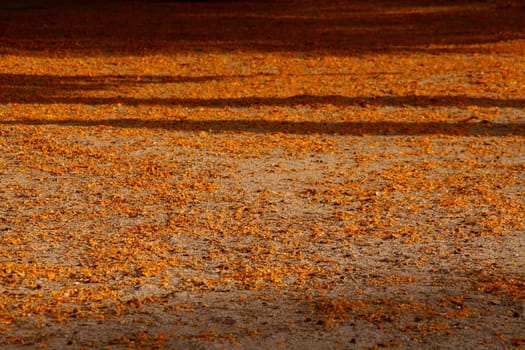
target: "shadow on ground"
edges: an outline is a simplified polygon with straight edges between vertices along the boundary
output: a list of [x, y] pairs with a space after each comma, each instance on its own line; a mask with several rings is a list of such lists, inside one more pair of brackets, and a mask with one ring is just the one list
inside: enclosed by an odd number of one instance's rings
[[165, 84], [176, 83], [217, 81], [229, 78], [246, 78], [254, 76], [174, 76], [126, 75], [77, 76], [32, 75], [15, 74], [0, 74], [0, 103], [77, 104], [97, 105], [112, 104], [137, 105], [161, 105], [191, 107], [207, 107], [214, 108], [268, 106], [285, 107], [303, 105], [331, 105], [343, 107], [350, 106], [390, 106], [401, 107], [405, 106], [424, 107], [434, 106], [457, 107], [475, 106], [480, 107], [525, 108], [525, 99], [517, 98], [509, 99], [486, 97], [477, 97], [465, 95], [410, 95], [354, 96], [332, 95], [301, 95], [277, 97], [203, 98], [141, 98], [121, 96], [111, 97], [94, 97], [86, 96], [85, 91], [110, 91], [117, 88], [151, 84]]
[[497, 42], [503, 40], [525, 38], [525, 6], [498, 6], [495, 2], [446, 1], [309, 1], [208, 1], [77, 1], [73, 2], [33, 0], [15, 6], [12, 1], [0, 6], [0, 53], [15, 52], [36, 56], [63, 53], [79, 55], [101, 55], [110, 54], [139, 55], [150, 52], [179, 52], [183, 50], [240, 50], [260, 52], [284, 51], [288, 52], [350, 54], [403, 50], [414, 51], [465, 51], [466, 47], [454, 47], [458, 45], [472, 45]]
[[367, 135], [452, 135], [459, 136], [492, 135], [502, 136], [511, 135], [525, 135], [525, 124], [511, 123], [497, 124], [484, 121], [479, 123], [460, 122], [456, 123], [436, 122], [316, 122], [309, 121], [299, 122], [292, 121], [244, 120], [201, 120], [197, 121], [183, 120], [172, 120], [166, 119], [158, 120], [125, 119], [107, 120], [57, 119], [53, 120], [45, 119], [22, 119], [14, 120], [0, 121], [0, 125], [50, 125], [83, 127], [106, 126], [120, 128], [148, 128], [152, 129], [159, 128], [169, 130], [186, 131], [227, 132], [282, 133], [303, 135], [314, 134], [328, 134], [362, 136]]

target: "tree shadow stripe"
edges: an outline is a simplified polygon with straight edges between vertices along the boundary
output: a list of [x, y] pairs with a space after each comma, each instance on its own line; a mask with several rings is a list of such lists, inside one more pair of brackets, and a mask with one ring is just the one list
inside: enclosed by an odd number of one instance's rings
[[285, 107], [303, 105], [330, 105], [342, 107], [353, 106], [394, 106], [401, 107], [405, 106], [424, 107], [438, 106], [453, 107], [465, 107], [469, 106], [511, 108], [525, 108], [525, 99], [503, 99], [487, 97], [477, 97], [462, 95], [412, 95], [402, 96], [396, 95], [374, 96], [312, 95], [298, 95], [283, 97], [257, 97], [253, 96], [236, 98], [156, 98], [140, 98], [120, 96], [109, 97], [69, 96], [61, 96], [52, 93], [40, 95], [34, 92], [28, 93], [16, 94], [0, 94], [0, 103], [45, 104], [73, 104], [96, 105], [108, 105], [117, 104], [135, 106], [141, 105], [152, 106], [158, 105], [171, 106], [219, 108], [236, 107], [270, 106]]
[[270, 121], [261, 119], [253, 120], [236, 120], [232, 119], [222, 120], [202, 120], [198, 121], [184, 120], [172, 120], [110, 119], [87, 120], [77, 119], [21, 119], [0, 121], [0, 125], [27, 125], [31, 126], [46, 125], [52, 125], [70, 127], [94, 127], [103, 126], [119, 128], [141, 128], [196, 132], [204, 131], [217, 133], [238, 132], [243, 132], [263, 134], [268, 133], [281, 133], [302, 135], [325, 134], [358, 136], [373, 135], [399, 136], [436, 135], [474, 136], [503, 136], [512, 135], [525, 136], [525, 123], [496, 123], [484, 122], [480, 123], [460, 122], [456, 123], [440, 122], [328, 122], [298, 121]]

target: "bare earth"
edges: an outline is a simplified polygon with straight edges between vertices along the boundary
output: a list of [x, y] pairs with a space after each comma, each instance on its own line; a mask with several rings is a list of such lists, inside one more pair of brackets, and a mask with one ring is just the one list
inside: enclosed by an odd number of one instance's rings
[[46, 1], [5, 2], [0, 12], [0, 349], [378, 349], [525, 349], [525, 29], [525, 8], [518, 2], [360, 2], [303, 0], [286, 2], [93, 2], [88, 5]]

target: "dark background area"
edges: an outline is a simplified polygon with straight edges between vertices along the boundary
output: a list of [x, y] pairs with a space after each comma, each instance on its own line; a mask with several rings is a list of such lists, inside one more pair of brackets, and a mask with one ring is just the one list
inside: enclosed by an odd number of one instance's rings
[[52, 54], [85, 55], [113, 54], [138, 55], [153, 51], [208, 50], [232, 50], [309, 52], [314, 53], [320, 50], [337, 54], [357, 54], [365, 52], [386, 52], [396, 50], [461, 51], [472, 49], [464, 46], [512, 39], [525, 38], [525, 6], [509, 1], [415, 1], [411, 2], [387, 1], [181, 1], [54, 1], [10, 0], [0, 2], [0, 53], [16, 52], [28, 55]]

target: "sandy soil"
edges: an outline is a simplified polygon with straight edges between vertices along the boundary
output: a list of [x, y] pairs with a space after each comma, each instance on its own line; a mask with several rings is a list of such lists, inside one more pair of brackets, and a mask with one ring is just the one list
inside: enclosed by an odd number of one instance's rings
[[517, 2], [342, 2], [96, 2], [89, 5], [36, 1], [0, 6], [0, 348], [4, 349], [278, 349], [519, 349], [525, 346], [525, 245], [523, 217], [525, 210], [525, 32], [520, 19], [525, 9]]

